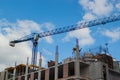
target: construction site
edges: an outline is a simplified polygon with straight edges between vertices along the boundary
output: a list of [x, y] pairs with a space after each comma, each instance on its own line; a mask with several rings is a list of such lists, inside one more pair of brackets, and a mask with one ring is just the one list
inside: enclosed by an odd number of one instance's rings
[[56, 34], [58, 34], [75, 30], [85, 28], [103, 24], [120, 20], [120, 15], [115, 15], [108, 17], [94, 20], [80, 23], [81, 24], [74, 25], [53, 30], [41, 33], [35, 33], [26, 37], [21, 38], [10, 42], [10, 46], [14, 47], [16, 43], [18, 43], [28, 41], [32, 41], [33, 45], [32, 57], [31, 64], [28, 63], [29, 59], [27, 57], [27, 61], [26, 64], [19, 64], [12, 67], [5, 68], [1, 73], [0, 71], [0, 80], [120, 80], [120, 61], [118, 61], [114, 60], [112, 56], [108, 54], [108, 50], [107, 45], [106, 43], [106, 49], [104, 50], [100, 49], [97, 53], [90, 52], [84, 52], [81, 56], [81, 50], [82, 50], [79, 46], [79, 42], [77, 38], [76, 40], [76, 44], [74, 48], [72, 49], [74, 53], [74, 56], [66, 58], [63, 62], [58, 61], [59, 59], [59, 50], [58, 46], [56, 46], [55, 53], [55, 59], [53, 60], [48, 61], [47, 68], [43, 67], [42, 66], [42, 59], [40, 55], [39, 62], [39, 66], [35, 65], [37, 64], [37, 55], [38, 39], [44, 37]]

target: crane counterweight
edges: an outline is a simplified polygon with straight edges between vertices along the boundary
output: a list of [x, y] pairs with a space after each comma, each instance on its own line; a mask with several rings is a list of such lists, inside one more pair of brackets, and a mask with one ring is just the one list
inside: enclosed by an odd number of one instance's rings
[[15, 47], [15, 43], [10, 42], [9, 44], [11, 47]]

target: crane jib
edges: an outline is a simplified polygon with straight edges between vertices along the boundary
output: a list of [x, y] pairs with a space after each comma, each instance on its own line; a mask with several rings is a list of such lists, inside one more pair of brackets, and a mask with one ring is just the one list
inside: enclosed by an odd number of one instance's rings
[[40, 33], [39, 32], [39, 36], [40, 38], [48, 36], [62, 33], [71, 31], [79, 29], [93, 27], [94, 26], [103, 24], [104, 26], [104, 24], [116, 21], [120, 20], [120, 13], [119, 15], [115, 15], [108, 17], [98, 19], [89, 21], [84, 21], [80, 23], [73, 25], [65, 27], [59, 28], [57, 28], [53, 30]]
[[76, 30], [86, 28], [93, 27], [94, 26], [103, 24], [103, 25], [107, 23], [114, 22], [120, 20], [120, 14], [116, 14], [114, 15], [113, 15], [109, 17], [102, 18], [89, 21], [81, 21], [80, 23], [73, 25], [65, 27], [53, 29], [53, 30], [48, 31], [40, 33], [35, 33], [24, 37], [10, 42], [10, 46], [14, 47], [16, 43], [18, 43], [32, 40], [33, 44], [33, 50], [31, 63], [32, 65], [36, 65], [37, 61], [36, 63], [37, 59], [37, 56], [36, 58], [37, 52], [37, 44], [36, 44], [38, 41], [38, 39], [44, 37], [57, 34], [63, 33]]

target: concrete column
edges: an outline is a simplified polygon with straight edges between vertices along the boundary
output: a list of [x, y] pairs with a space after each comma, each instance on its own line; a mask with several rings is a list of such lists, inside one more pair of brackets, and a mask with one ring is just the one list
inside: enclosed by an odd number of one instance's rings
[[27, 57], [26, 69], [25, 74], [25, 80], [29, 79], [28, 78], [28, 64], [29, 58]]
[[8, 72], [9, 71], [5, 70], [6, 73], [5, 80], [8, 80]]
[[76, 80], [80, 80], [80, 59], [79, 55], [80, 57], [80, 52], [79, 48], [78, 39], [76, 41], [76, 47], [75, 54], [76, 52], [76, 56], [75, 60], [76, 58], [75, 65], [75, 70]]
[[109, 78], [109, 69], [107, 63], [106, 66], [106, 74], [107, 80], [111, 80]]
[[49, 80], [49, 69], [46, 69], [45, 74], [45, 80]]
[[38, 80], [42, 79], [41, 78], [41, 71], [42, 59], [41, 55], [40, 53], [39, 65], [38, 76]]
[[55, 61], [55, 80], [59, 79], [58, 78], [58, 46], [56, 46], [56, 50]]
[[67, 64], [63, 64], [63, 78], [67, 78], [68, 76], [68, 62]]
[[15, 66], [13, 76], [13, 80], [15, 80], [16, 74], [16, 63], [15, 61]]
[[2, 71], [0, 75], [0, 80], [4, 80], [5, 71]]

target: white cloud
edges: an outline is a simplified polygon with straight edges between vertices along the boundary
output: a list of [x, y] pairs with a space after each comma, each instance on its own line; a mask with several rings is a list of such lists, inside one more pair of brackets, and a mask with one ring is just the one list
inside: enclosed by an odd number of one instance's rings
[[[19, 20], [17, 21], [18, 27], [22, 28], [22, 32], [24, 28], [25, 30], [25, 32], [30, 32], [35, 31], [39, 32], [37, 31], [41, 32], [42, 30], [40, 26], [42, 26], [37, 23], [31, 20]], [[27, 30], [29, 31], [26, 31]]]
[[45, 39], [48, 43], [52, 44], [53, 43], [53, 39], [49, 36], [42, 38]]
[[104, 30], [106, 31], [102, 32], [102, 34], [112, 39], [112, 43], [113, 42], [120, 40], [120, 28], [115, 28], [117, 29], [108, 30]]
[[46, 29], [50, 30], [54, 29], [55, 26], [51, 23], [47, 22], [41, 25], [43, 28], [48, 28]]
[[116, 3], [116, 8], [120, 9], [120, 3], [118, 3], [117, 5]]
[[94, 43], [94, 39], [91, 37], [90, 33], [90, 29], [86, 28], [78, 30], [70, 32], [69, 32], [63, 40], [66, 41], [68, 41], [72, 38], [77, 38], [79, 40], [79, 44], [82, 46], [89, 45]]
[[[84, 16], [83, 17], [83, 21], [86, 20], [84, 21], [96, 19], [97, 17], [101, 17], [110, 15], [113, 10], [114, 12], [114, 6], [113, 2], [116, 2], [113, 0], [108, 1], [110, 0], [79, 0], [79, 3], [83, 8], [85, 12]], [[94, 43], [94, 40], [90, 34], [90, 29], [87, 28], [87, 30], [83, 29], [79, 31], [71, 32], [73, 33], [68, 33], [67, 37], [64, 39], [68, 40], [74, 36], [75, 37], [79, 38], [80, 44], [83, 45], [89, 45]]]
[[87, 13], [90, 12], [93, 14], [97, 16], [105, 16], [109, 14], [113, 11], [113, 7], [112, 2], [111, 2], [108, 0], [79, 0], [79, 4], [83, 6], [83, 7]]
[[44, 52], [45, 54], [50, 56], [51, 54], [52, 56], [52, 53], [46, 49], [45, 48], [41, 49], [43, 50], [43, 54]]
[[[101, 17], [110, 15], [114, 10], [114, 8], [115, 0], [79, 0], [79, 4], [82, 6], [85, 11], [85, 13], [83, 17], [83, 21], [86, 20], [84, 21], [96, 19], [97, 17]], [[68, 41], [72, 38], [74, 38], [74, 37], [79, 39], [80, 45], [89, 45], [94, 43], [94, 40], [90, 34], [90, 29], [86, 28], [88, 29], [76, 30], [78, 31], [69, 32], [63, 40]]]
[[[41, 25], [31, 20], [17, 20], [17, 22], [13, 23], [12, 23], [5, 19], [1, 19], [0, 22], [0, 48], [0, 71], [6, 67], [13, 66], [16, 60], [17, 64], [24, 63], [26, 63], [26, 58], [29, 57], [30, 57], [30, 61], [31, 59], [31, 55], [32, 55], [31, 53], [32, 51], [30, 43], [28, 42], [17, 44], [16, 45], [14, 48], [9, 46], [9, 41], [17, 39], [27, 35], [33, 32], [42, 32], [43, 30], [41, 29]], [[48, 43], [52, 43], [53, 41], [53, 40], [49, 35], [49, 38], [45, 38], [45, 39]], [[44, 56], [43, 59], [43, 66], [47, 65], [46, 64]], [[31, 64], [31, 61], [30, 62]]]
[[0, 70], [4, 68], [10, 66], [8, 65], [12, 66], [14, 66], [12, 65], [16, 62], [15, 61], [18, 63], [22, 63], [20, 62], [25, 63], [26, 62], [26, 58], [29, 57], [31, 57], [31, 49], [28, 45], [27, 43], [17, 45], [15, 48], [10, 47], [9, 45], [9, 41], [8, 37], [3, 35], [3, 34], [0, 33], [0, 41], [1, 45], [0, 46], [0, 67], [3, 67], [1, 68], [0, 69]]
[[83, 17], [84, 20], [94, 20], [96, 18], [93, 14], [89, 13], [86, 13]]
[[[94, 43], [94, 40], [90, 34], [90, 29], [88, 28], [84, 28], [86, 29], [77, 30], [70, 32], [65, 36], [66, 37], [62, 39], [65, 41], [68, 41], [73, 38], [78, 38], [79, 40], [79, 44], [82, 46], [90, 45]], [[96, 17], [96, 15], [94, 15], [92, 9], [93, 11], [93, 8], [92, 1], [88, 0], [79, 0], [79, 4], [82, 5], [83, 9], [84, 8], [86, 13], [85, 14], [83, 17], [83, 21], [79, 21], [78, 24], [82, 22], [90, 20], [94, 20]]]

